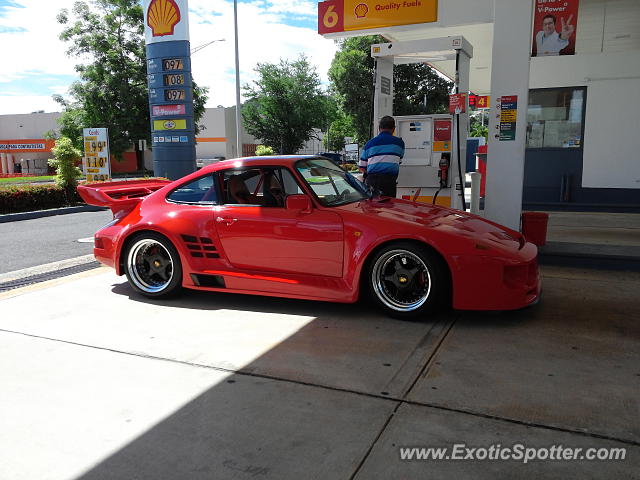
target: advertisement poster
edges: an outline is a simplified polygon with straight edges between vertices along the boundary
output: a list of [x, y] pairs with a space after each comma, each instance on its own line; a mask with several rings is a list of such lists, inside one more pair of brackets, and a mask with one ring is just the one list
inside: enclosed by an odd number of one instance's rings
[[451, 115], [458, 114], [466, 112], [466, 104], [467, 94], [453, 94], [449, 96], [449, 112]]
[[579, 0], [535, 0], [534, 24], [533, 28], [532, 57], [567, 55], [574, 55], [578, 14]]

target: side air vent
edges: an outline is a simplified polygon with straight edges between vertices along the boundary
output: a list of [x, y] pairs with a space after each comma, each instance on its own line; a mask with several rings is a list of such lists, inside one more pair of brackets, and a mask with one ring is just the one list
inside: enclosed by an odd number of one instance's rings
[[199, 286], [217, 288], [226, 288], [225, 282], [223, 277], [218, 275], [195, 274], [191, 274], [191, 277], [195, 285]]
[[183, 240], [184, 241], [188, 243], [197, 243], [198, 241], [197, 237], [193, 236], [187, 235], [182, 234], [181, 236]]
[[220, 256], [217, 252], [217, 248], [214, 244], [212, 239], [205, 237], [198, 237], [190, 235], [181, 234], [181, 237], [190, 253], [192, 257], [199, 258], [212, 258], [210, 259], [220, 258]]

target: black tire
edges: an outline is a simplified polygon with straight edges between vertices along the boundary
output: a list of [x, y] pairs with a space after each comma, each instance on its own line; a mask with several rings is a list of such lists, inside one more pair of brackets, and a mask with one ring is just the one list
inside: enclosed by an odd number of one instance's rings
[[389, 245], [376, 252], [368, 264], [367, 281], [369, 293], [374, 302], [389, 315], [403, 320], [419, 320], [443, 307], [450, 297], [450, 283], [447, 268], [439, 257], [427, 248], [410, 242], [398, 242]]
[[124, 255], [125, 272], [130, 285], [139, 293], [149, 298], [164, 298], [172, 296], [180, 291], [182, 283], [182, 269], [179, 255], [175, 247], [166, 237], [154, 232], [141, 232], [130, 239]]

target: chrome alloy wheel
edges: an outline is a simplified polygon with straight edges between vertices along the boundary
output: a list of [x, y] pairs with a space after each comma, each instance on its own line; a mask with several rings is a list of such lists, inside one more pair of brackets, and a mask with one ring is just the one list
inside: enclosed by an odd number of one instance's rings
[[371, 271], [371, 283], [375, 293], [381, 302], [390, 309], [400, 312], [411, 312], [421, 307], [427, 300], [431, 291], [431, 275], [425, 262], [417, 255], [409, 250], [395, 249], [385, 253], [378, 258]]
[[174, 273], [173, 262], [171, 255], [165, 246], [153, 239], [145, 238], [136, 242], [129, 250], [127, 258], [127, 265], [131, 281], [141, 290], [147, 293], [155, 293], [160, 292], [166, 288], [171, 282]]

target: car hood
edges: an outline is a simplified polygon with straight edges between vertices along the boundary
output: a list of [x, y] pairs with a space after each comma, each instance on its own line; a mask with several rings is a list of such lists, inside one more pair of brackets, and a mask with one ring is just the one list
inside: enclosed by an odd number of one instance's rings
[[346, 206], [362, 212], [371, 217], [376, 217], [383, 221], [403, 223], [422, 226], [445, 234], [449, 233], [460, 237], [466, 237], [473, 240], [482, 240], [494, 246], [500, 246], [508, 250], [521, 249], [526, 243], [522, 234], [506, 227], [472, 214], [441, 206], [390, 198], [368, 200]]

